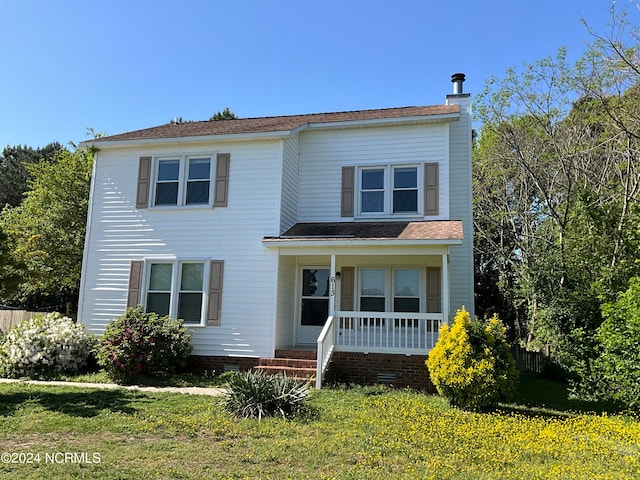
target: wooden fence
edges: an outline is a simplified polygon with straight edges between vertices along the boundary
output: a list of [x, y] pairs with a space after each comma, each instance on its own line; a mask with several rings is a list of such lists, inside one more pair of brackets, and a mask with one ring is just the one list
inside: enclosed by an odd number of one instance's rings
[[21, 310], [0, 310], [0, 329], [3, 333], [7, 333], [12, 328], [24, 320], [32, 318], [35, 315], [40, 312]]
[[[44, 314], [48, 312], [43, 312], [20, 310], [0, 310], [0, 332], [5, 333], [5, 334], [15, 326], [24, 320], [29, 319], [38, 314]], [[77, 316], [74, 313], [69, 315], [65, 315], [71, 318], [75, 321]]]
[[524, 372], [542, 373], [547, 365], [551, 362], [551, 353], [549, 347], [545, 347], [539, 351], [529, 351], [519, 346], [516, 345], [512, 347], [512, 353], [516, 362], [516, 367], [519, 371]]

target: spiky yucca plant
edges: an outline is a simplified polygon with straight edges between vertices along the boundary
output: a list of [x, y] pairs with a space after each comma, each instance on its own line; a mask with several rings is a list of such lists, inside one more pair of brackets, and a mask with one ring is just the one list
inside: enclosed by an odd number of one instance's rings
[[262, 372], [250, 372], [238, 373], [232, 376], [228, 383], [228, 389], [224, 398], [224, 406], [227, 411], [235, 416], [245, 418], [260, 419], [267, 417], [280, 416], [284, 418], [288, 418], [299, 413], [303, 410], [309, 394], [309, 383], [282, 374], [268, 375]]

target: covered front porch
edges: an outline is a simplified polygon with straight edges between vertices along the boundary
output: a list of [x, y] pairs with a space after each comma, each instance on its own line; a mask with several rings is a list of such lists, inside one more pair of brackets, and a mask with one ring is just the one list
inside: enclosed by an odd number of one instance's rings
[[[388, 223], [345, 224], [354, 234], [349, 235], [339, 226], [330, 231], [339, 233], [332, 235], [316, 235], [304, 234], [310, 227], [289, 230], [288, 235], [262, 239], [265, 247], [277, 249], [278, 257], [277, 287], [278, 291], [274, 349], [286, 346], [317, 346], [317, 366], [316, 383], [319, 388], [331, 359], [336, 352], [351, 352], [365, 355], [372, 354], [411, 355], [426, 356], [437, 341], [441, 324], [447, 320], [450, 312], [448, 255], [450, 247], [461, 244], [462, 233], [460, 222], [386, 222]], [[312, 231], [325, 224], [304, 224], [313, 226]]]

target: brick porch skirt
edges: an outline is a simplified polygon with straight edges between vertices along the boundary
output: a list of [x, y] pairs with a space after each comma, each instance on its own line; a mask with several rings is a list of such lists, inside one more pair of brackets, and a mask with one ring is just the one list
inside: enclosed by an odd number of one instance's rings
[[[429, 378], [429, 373], [425, 363], [427, 355], [405, 355], [374, 353], [335, 352], [333, 356], [325, 378], [325, 382], [365, 385], [388, 384], [398, 387], [408, 387], [431, 392], [435, 392], [435, 388]], [[216, 374], [232, 370], [246, 371], [258, 365], [259, 358], [238, 357], [190, 356], [188, 360], [189, 371], [200, 372], [214, 370]]]
[[426, 364], [427, 355], [411, 355], [411, 356], [392, 354], [375, 353], [335, 352], [333, 356], [325, 378], [326, 382], [352, 383], [362, 385], [389, 384], [398, 387], [406, 387], [435, 392], [435, 388], [431, 382]]

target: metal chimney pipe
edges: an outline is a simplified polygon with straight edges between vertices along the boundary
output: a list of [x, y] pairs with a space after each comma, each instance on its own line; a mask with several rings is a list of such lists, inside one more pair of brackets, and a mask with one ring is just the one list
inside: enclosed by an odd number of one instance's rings
[[454, 85], [453, 86], [453, 94], [462, 94], [463, 92], [463, 84], [465, 80], [465, 74], [463, 73], [456, 73], [451, 76], [451, 80]]

